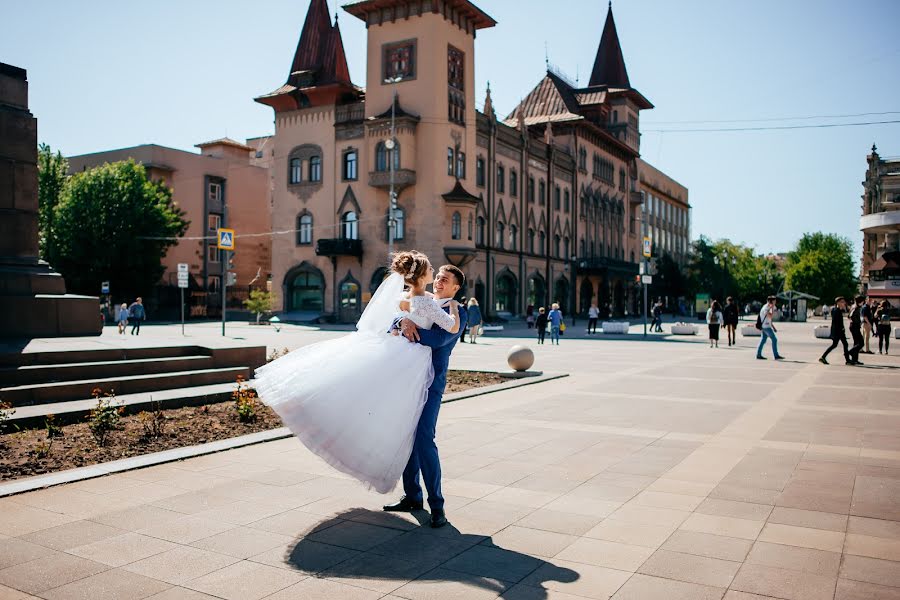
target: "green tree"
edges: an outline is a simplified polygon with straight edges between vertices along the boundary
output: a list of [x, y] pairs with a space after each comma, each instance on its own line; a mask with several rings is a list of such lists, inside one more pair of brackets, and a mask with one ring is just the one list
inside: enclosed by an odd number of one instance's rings
[[821, 302], [830, 302], [837, 296], [853, 297], [858, 289], [858, 281], [855, 274], [853, 256], [853, 248], [850, 240], [835, 234], [827, 234], [819, 232], [804, 234], [793, 251], [789, 253], [786, 269], [786, 286], [791, 289], [811, 294], [820, 298]]
[[721, 301], [731, 295], [738, 304], [760, 300], [780, 289], [783, 278], [774, 260], [765, 256], [758, 255], [753, 248], [726, 240], [713, 241], [703, 236], [692, 244], [691, 258], [688, 269], [688, 287], [691, 294], [706, 293]]
[[244, 305], [251, 313], [256, 315], [256, 323], [259, 324], [260, 319], [263, 314], [272, 310], [273, 296], [271, 292], [260, 290], [252, 290], [249, 295], [248, 299], [243, 301]]
[[650, 288], [650, 296], [654, 298], [659, 296], [663, 296], [676, 299], [685, 295], [687, 291], [687, 281], [684, 273], [682, 269], [669, 253], [665, 252], [657, 261], [656, 268], [656, 273], [653, 279], [653, 283]]
[[183, 217], [184, 213], [172, 202], [172, 191], [160, 182], [150, 181], [143, 166], [130, 161], [110, 163], [78, 173], [69, 179], [53, 213], [54, 241], [50, 256], [51, 263], [66, 278], [67, 286], [75, 293], [96, 294], [102, 281], [109, 280], [114, 293], [130, 296], [146, 294], [157, 284], [164, 271], [161, 261], [167, 251], [186, 230], [189, 224]]
[[52, 248], [54, 244], [54, 211], [58, 204], [67, 180], [68, 163], [58, 150], [55, 155], [48, 144], [40, 144], [38, 152], [38, 176], [39, 240], [40, 256], [46, 261], [52, 253]]

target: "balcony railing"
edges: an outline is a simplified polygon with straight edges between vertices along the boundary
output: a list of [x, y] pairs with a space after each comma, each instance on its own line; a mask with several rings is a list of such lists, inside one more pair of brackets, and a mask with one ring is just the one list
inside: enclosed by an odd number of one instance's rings
[[[399, 190], [416, 184], [416, 171], [408, 169], [395, 169], [394, 174], [394, 186]], [[382, 188], [386, 189], [390, 187], [390, 171], [374, 171], [369, 173], [369, 185], [373, 187]]]
[[327, 256], [331, 257], [338, 256], [349, 256], [360, 257], [363, 253], [362, 240], [354, 239], [334, 238], [336, 239], [319, 239], [316, 243], [316, 254], [322, 256]]
[[579, 272], [585, 273], [607, 271], [615, 271], [623, 273], [638, 274], [639, 270], [638, 264], [623, 260], [606, 257], [579, 257], [576, 262]]
[[335, 116], [335, 123], [338, 124], [352, 122], [360, 122], [364, 120], [365, 116], [365, 105], [362, 103], [355, 103], [353, 104], [343, 105], [336, 107]]

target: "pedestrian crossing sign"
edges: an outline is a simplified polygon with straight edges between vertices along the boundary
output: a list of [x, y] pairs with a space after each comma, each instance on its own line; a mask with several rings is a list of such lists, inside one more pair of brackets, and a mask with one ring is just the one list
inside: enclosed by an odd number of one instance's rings
[[219, 228], [217, 231], [217, 249], [234, 251], [235, 247], [235, 232], [233, 229]]

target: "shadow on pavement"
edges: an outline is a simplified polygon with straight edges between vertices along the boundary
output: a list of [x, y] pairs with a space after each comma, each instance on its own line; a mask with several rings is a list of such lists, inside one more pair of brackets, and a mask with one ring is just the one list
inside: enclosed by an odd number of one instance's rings
[[429, 514], [423, 510], [411, 514], [419, 525], [394, 514], [364, 509], [352, 509], [327, 519], [316, 525], [309, 534], [298, 537], [284, 561], [294, 569], [327, 578], [365, 581], [373, 588], [391, 588], [387, 582], [396, 581], [398, 587], [410, 581], [428, 583], [459, 583], [500, 595], [519, 581], [531, 586], [529, 600], [547, 598], [548, 594], [542, 583], [547, 581], [574, 582], [580, 577], [577, 572], [529, 555], [504, 549], [493, 543], [491, 537], [462, 533], [451, 524], [437, 530], [429, 528]]

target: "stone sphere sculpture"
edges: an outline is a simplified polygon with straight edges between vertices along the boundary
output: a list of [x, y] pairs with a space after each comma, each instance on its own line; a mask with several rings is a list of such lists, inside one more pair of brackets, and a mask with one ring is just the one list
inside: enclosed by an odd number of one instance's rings
[[508, 365], [514, 370], [520, 372], [526, 371], [532, 367], [534, 363], [534, 353], [529, 347], [522, 345], [514, 345], [509, 351], [507, 357]]

